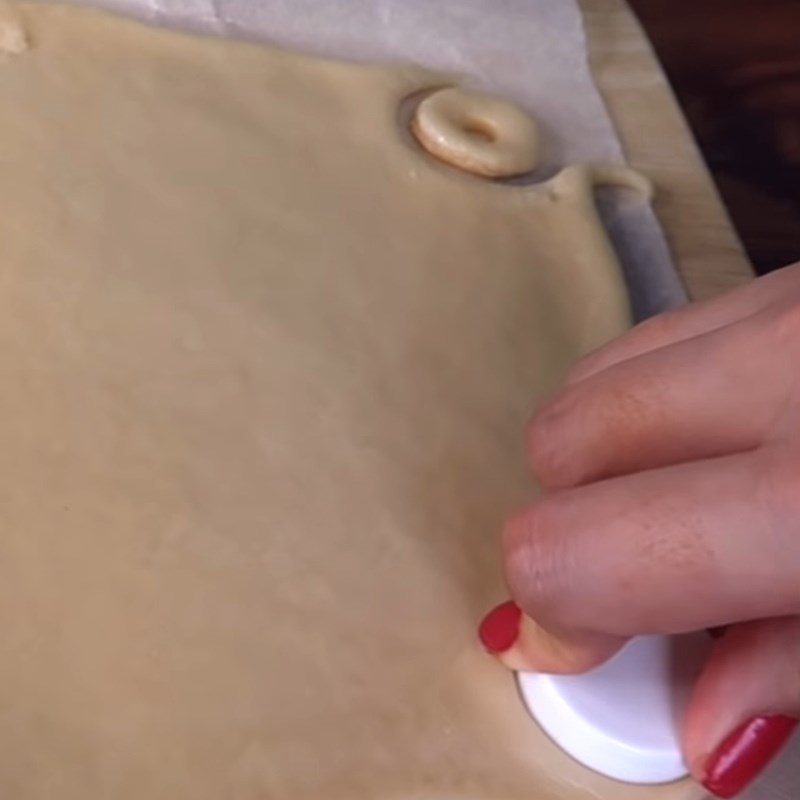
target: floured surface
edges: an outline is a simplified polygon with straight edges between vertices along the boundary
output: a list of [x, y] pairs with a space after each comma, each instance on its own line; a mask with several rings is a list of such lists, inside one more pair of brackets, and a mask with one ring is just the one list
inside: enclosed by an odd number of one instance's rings
[[0, 794], [16, 798], [494, 798], [682, 798], [694, 793], [686, 784], [649, 789], [618, 785], [584, 771], [549, 744], [525, 715], [508, 674], [477, 650], [473, 632], [479, 614], [502, 596], [496, 534], [500, 520], [529, 494], [519, 434], [531, 405], [578, 353], [623, 330], [628, 321], [623, 286], [579, 173], [533, 191], [486, 183], [435, 164], [397, 132], [397, 105], [405, 95], [442, 80], [417, 70], [376, 69], [328, 63], [255, 47], [177, 35], [84, 10], [23, 5], [31, 49], [0, 62], [0, 325], [3, 558], [0, 562]]

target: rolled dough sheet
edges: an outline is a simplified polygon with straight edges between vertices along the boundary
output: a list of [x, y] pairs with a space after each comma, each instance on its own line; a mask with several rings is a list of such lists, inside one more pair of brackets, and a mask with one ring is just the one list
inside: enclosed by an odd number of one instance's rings
[[620, 785], [587, 772], [551, 745], [524, 713], [510, 676], [475, 645], [475, 621], [503, 595], [496, 533], [504, 516], [530, 494], [519, 433], [533, 403], [579, 353], [622, 331], [628, 323], [624, 284], [592, 205], [589, 172], [571, 170], [545, 186], [522, 188], [482, 181], [439, 164], [416, 148], [397, 123], [401, 99], [444, 78], [415, 69], [367, 67], [317, 60], [252, 45], [181, 35], [85, 9], [21, 3], [29, 51], [0, 60], [0, 402], [2, 559], [0, 566], [0, 795], [17, 800], [419, 799], [534, 800], [601, 798], [674, 800], [696, 794], [687, 783], [647, 788]]

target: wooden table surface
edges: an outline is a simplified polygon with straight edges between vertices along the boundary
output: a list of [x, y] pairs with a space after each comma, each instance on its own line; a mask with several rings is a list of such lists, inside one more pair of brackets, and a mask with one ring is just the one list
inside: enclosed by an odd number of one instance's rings
[[657, 192], [655, 207], [667, 235], [677, 266], [692, 299], [702, 299], [752, 279], [752, 269], [653, 51], [639, 24], [623, 0], [581, 0], [585, 18], [592, 69], [618, 131], [628, 161], [653, 179]]
[[[656, 210], [666, 232], [678, 267], [692, 299], [705, 298], [753, 279], [752, 268], [669, 85], [642, 29], [623, 0], [580, 0], [585, 16], [591, 63], [594, 74], [616, 126], [629, 162], [654, 179], [657, 190]], [[740, 800], [798, 800], [800, 796], [800, 736], [796, 738], [776, 764], [742, 796]]]

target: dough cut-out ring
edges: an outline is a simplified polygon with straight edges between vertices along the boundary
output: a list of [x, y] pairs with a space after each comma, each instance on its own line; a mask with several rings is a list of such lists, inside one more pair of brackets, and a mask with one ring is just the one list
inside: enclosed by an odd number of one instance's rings
[[507, 178], [531, 172], [539, 162], [540, 137], [538, 125], [526, 112], [510, 102], [480, 93], [453, 87], [436, 91], [420, 102], [411, 120], [411, 130], [424, 149], [439, 160], [470, 173], [486, 177]]

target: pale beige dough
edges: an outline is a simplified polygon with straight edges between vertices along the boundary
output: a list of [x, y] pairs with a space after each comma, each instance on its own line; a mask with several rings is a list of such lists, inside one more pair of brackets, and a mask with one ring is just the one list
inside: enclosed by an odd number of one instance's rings
[[16, 800], [598, 800], [675, 800], [695, 793], [686, 783], [657, 788], [623, 786], [586, 772], [548, 742], [522, 710], [511, 676], [477, 647], [474, 628], [482, 612], [503, 597], [497, 533], [504, 516], [530, 496], [520, 431], [533, 404], [578, 354], [621, 332], [629, 324], [623, 283], [591, 202], [591, 173], [578, 169], [535, 189], [501, 186], [436, 165], [397, 126], [398, 105], [405, 96], [442, 80], [417, 69], [375, 68], [327, 62], [254, 46], [177, 34], [87, 10], [24, 4], [21, 13], [31, 47], [0, 64], [0, 524], [0, 797]]
[[12, 0], [0, 0], [0, 59], [21, 54], [26, 50], [28, 45], [26, 33], [16, 8], [16, 4], [12, 4]]

